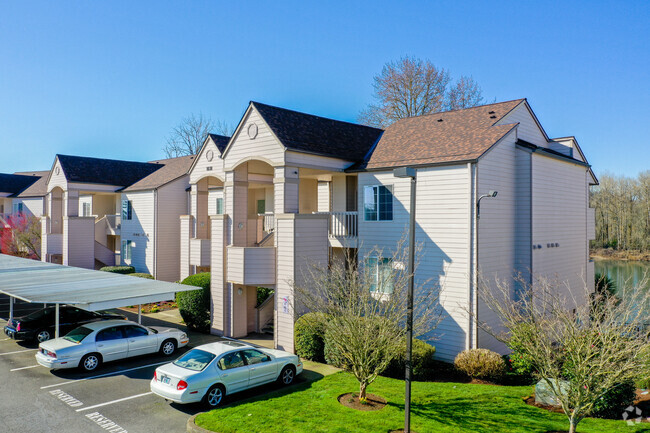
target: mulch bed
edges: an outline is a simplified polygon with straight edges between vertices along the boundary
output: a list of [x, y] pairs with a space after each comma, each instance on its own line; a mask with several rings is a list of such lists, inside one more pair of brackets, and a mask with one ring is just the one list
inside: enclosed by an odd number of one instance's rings
[[[170, 310], [176, 309], [177, 307], [176, 303], [172, 301], [165, 301], [163, 302], [144, 304], [142, 306], [142, 313], [146, 314], [149, 313]], [[124, 307], [123, 309], [137, 314], [138, 310], [137, 305], [135, 306]]]
[[365, 403], [361, 403], [358, 397], [358, 393], [347, 393], [339, 396], [338, 401], [343, 405], [350, 408], [362, 411], [375, 411], [383, 409], [387, 405], [387, 401], [381, 397], [373, 394], [368, 393], [366, 394], [367, 400]]

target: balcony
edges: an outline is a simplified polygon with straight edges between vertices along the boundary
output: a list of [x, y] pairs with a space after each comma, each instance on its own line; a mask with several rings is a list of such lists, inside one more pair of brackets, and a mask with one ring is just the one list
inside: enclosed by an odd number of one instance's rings
[[195, 239], [190, 239], [190, 265], [197, 266], [206, 267], [210, 266], [211, 254], [211, 239]]
[[63, 254], [63, 234], [47, 234], [47, 254]]
[[121, 215], [117, 215], [106, 215], [102, 218], [105, 218], [107, 226], [107, 235], [114, 235], [119, 236], [121, 231]]
[[246, 285], [262, 285], [267, 286], [276, 284], [276, 247], [241, 247], [229, 246], [227, 249], [227, 281], [232, 283]]
[[357, 248], [358, 228], [358, 212], [352, 211], [347, 212], [315, 212], [315, 214], [321, 214], [328, 215], [328, 234], [331, 246], [336, 247]]

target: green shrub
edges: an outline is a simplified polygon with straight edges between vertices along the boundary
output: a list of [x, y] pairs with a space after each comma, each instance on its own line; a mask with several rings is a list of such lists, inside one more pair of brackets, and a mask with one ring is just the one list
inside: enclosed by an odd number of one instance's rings
[[100, 268], [100, 271], [115, 273], [122, 274], [131, 274], [135, 273], [135, 268], [132, 266], [108, 266]]
[[508, 344], [509, 348], [513, 351], [508, 355], [508, 363], [507, 367], [520, 376], [531, 377], [536, 370], [534, 360], [534, 358], [523, 349], [528, 346], [522, 343], [524, 339], [532, 338], [534, 333], [536, 332], [532, 326], [525, 323], [520, 323], [511, 333], [511, 338]]
[[324, 354], [325, 362], [330, 365], [340, 368], [346, 368], [346, 363], [343, 358], [340, 354], [337, 348], [334, 344], [334, 337], [331, 332], [332, 331], [328, 332], [328, 326], [325, 330], [324, 347]]
[[[412, 368], [413, 380], [422, 381], [432, 380], [435, 372], [434, 363], [435, 347], [419, 339], [414, 339], [412, 347]], [[406, 366], [406, 341], [403, 352], [397, 357], [393, 359], [386, 370], [382, 374], [382, 375], [398, 379], [404, 379]]]
[[498, 353], [485, 349], [473, 349], [466, 350], [457, 355], [454, 361], [456, 368], [474, 379], [492, 380], [501, 378], [504, 374], [506, 370], [506, 365], [502, 357]]
[[181, 316], [188, 327], [201, 332], [209, 332], [210, 326], [210, 273], [200, 273], [187, 277], [180, 284], [200, 287], [201, 289], [184, 292], [178, 292], [176, 295], [176, 300]]
[[598, 418], [620, 419], [626, 408], [632, 405], [636, 397], [636, 384], [632, 381], [628, 381], [611, 388], [607, 392], [595, 405], [591, 415]]
[[294, 336], [296, 353], [299, 357], [318, 362], [325, 362], [325, 342], [324, 342], [327, 318], [323, 313], [306, 313], [295, 322], [294, 329]]
[[151, 274], [145, 273], [130, 273], [129, 275], [131, 276], [148, 279], [154, 279], [154, 278]]
[[262, 287], [258, 287], [257, 290], [257, 300], [256, 307], [258, 307], [271, 296], [274, 292], [274, 290], [269, 288]]

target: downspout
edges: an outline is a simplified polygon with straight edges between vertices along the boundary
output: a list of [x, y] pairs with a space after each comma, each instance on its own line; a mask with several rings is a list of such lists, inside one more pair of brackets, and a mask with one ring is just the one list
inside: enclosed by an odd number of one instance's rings
[[472, 298], [472, 310], [476, 318], [472, 324], [472, 340], [471, 344], [472, 348], [478, 348], [478, 322], [479, 318], [478, 303], [479, 262], [479, 231], [476, 207], [476, 199], [478, 195], [478, 177], [479, 175], [478, 164], [474, 164], [474, 170], [472, 202], [472, 221], [473, 219], [472, 229], [474, 237], [474, 247], [475, 255], [472, 255], [473, 259], [473, 274], [472, 283], [473, 287]]
[[473, 223], [473, 168], [471, 163], [467, 163], [468, 183], [468, 196], [469, 200], [467, 225], [469, 232], [469, 241], [467, 246], [468, 262], [467, 277], [468, 275], [468, 290], [467, 307], [469, 311], [468, 318], [467, 330], [465, 348], [467, 350], [471, 349], [473, 320], [472, 313], [473, 285], [473, 244], [474, 240]]

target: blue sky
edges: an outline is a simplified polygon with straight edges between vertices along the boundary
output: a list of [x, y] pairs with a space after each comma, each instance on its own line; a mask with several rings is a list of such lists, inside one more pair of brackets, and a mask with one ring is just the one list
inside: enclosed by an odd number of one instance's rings
[[147, 1], [73, 2], [3, 2], [0, 6], [0, 172], [49, 169], [56, 153], [138, 160], [163, 158], [162, 148], [172, 127], [190, 113], [200, 113], [235, 125], [250, 99], [342, 120], [355, 121], [359, 111], [371, 101], [372, 79], [385, 62], [407, 55], [430, 59], [435, 65], [449, 69], [453, 76], [473, 75], [489, 101], [526, 97], [550, 136], [575, 135], [597, 173], [608, 171], [632, 176], [650, 168], [650, 1], [520, 2], [432, 2], [304, 2]]

